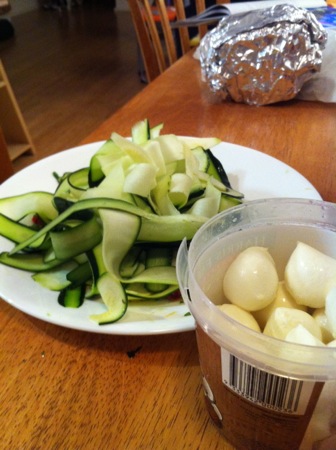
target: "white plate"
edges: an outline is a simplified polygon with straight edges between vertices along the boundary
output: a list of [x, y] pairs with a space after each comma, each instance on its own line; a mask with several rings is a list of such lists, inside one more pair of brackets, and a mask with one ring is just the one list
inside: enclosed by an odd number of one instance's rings
[[[131, 303], [125, 317], [115, 324], [100, 326], [90, 321], [89, 315], [104, 312], [104, 306], [96, 301], [85, 301], [82, 307], [78, 309], [62, 308], [57, 301], [57, 293], [46, 290], [32, 280], [29, 273], [0, 265], [0, 296], [14, 307], [32, 316], [48, 322], [69, 328], [104, 334], [135, 335], [163, 334], [194, 330], [194, 319], [190, 316], [186, 316], [187, 310], [186, 306], [178, 301], [143, 302], [139, 304]], [[228, 143], [220, 143], [213, 151], [215, 155], [222, 163], [234, 188], [244, 193], [247, 200], [276, 197], [288, 197], [322, 199], [315, 188], [301, 175], [290, 167], [276, 159], [255, 150]], [[0, 198], [21, 194], [35, 190], [54, 191], [56, 184], [51, 172], [62, 173], [88, 166], [91, 156], [101, 146], [102, 141], [61, 152], [44, 159], [30, 166], [13, 176], [0, 186]], [[13, 245], [0, 236], [0, 251], [11, 249]]]

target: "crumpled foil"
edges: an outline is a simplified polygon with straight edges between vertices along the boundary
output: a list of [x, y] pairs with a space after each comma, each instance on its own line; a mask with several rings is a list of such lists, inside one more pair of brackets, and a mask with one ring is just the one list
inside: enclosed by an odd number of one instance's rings
[[295, 97], [302, 87], [304, 83], [320, 70], [322, 59], [322, 51], [325, 47], [327, 40], [327, 34], [323, 27], [312, 13], [307, 10], [287, 4], [282, 4], [268, 8], [256, 10], [223, 18], [216, 27], [207, 33], [201, 41], [199, 50], [202, 76], [212, 92], [218, 94], [221, 99], [230, 99], [236, 102], [245, 103], [252, 105], [264, 105], [289, 100]]

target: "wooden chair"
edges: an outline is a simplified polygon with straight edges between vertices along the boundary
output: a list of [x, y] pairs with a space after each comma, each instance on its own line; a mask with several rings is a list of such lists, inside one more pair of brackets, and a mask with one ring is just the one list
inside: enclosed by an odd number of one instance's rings
[[[133, 22], [145, 69], [148, 83], [153, 80], [168, 67], [178, 59], [179, 55], [177, 49], [176, 40], [178, 39], [181, 52], [183, 54], [190, 50], [193, 45], [190, 39], [187, 27], [181, 27], [173, 31], [170, 25], [171, 20], [183, 20], [186, 18], [183, 0], [173, 0], [174, 6], [173, 10], [165, 5], [165, 0], [128, 0]], [[201, 13], [205, 8], [205, 0], [195, 0], [197, 14]], [[208, 29], [206, 25], [202, 25], [198, 27], [198, 34], [201, 39], [204, 36]], [[227, 2], [230, 0], [221, 0], [221, 3]]]
[[1, 127], [0, 129], [0, 184], [8, 178], [14, 173], [13, 167], [9, 156], [6, 142]]

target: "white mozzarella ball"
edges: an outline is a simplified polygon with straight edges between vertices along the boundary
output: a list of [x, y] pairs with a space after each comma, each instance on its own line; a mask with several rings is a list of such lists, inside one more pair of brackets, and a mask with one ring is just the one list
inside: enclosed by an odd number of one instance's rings
[[336, 260], [304, 243], [299, 242], [289, 259], [285, 269], [285, 279], [286, 287], [298, 303], [309, 307], [316, 308], [324, 307], [326, 294], [333, 285], [336, 286]]
[[224, 304], [218, 306], [219, 309], [229, 316], [245, 326], [259, 332], [261, 331], [259, 326], [252, 314], [244, 310], [238, 306], [231, 304]]
[[263, 308], [269, 305], [275, 298], [279, 280], [274, 261], [266, 248], [262, 247], [249, 247], [238, 255], [226, 271], [223, 282], [223, 289], [225, 297], [232, 303], [248, 311], [255, 311]]

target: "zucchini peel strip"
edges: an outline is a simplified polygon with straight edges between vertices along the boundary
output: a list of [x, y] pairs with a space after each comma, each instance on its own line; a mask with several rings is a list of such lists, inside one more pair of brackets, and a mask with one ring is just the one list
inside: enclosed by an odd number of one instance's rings
[[57, 175], [58, 185], [54, 193], [36, 192], [0, 199], [0, 235], [13, 242], [12, 250], [0, 252], [0, 263], [22, 270], [33, 272], [32, 278], [46, 288], [59, 292], [58, 303], [65, 307], [76, 308], [81, 306], [85, 299], [100, 299], [105, 307], [105, 312], [91, 315], [90, 319], [100, 325], [117, 322], [126, 314], [129, 301], [137, 301], [167, 298], [179, 289], [174, 262], [177, 250], [182, 240], [191, 240], [199, 228], [214, 215], [243, 201], [243, 194], [233, 189], [221, 164], [212, 154], [210, 149], [221, 141], [216, 138], [193, 138], [161, 133], [163, 124], [150, 128], [148, 118], [133, 125], [130, 140], [114, 132], [91, 158], [89, 166], [75, 171]]

